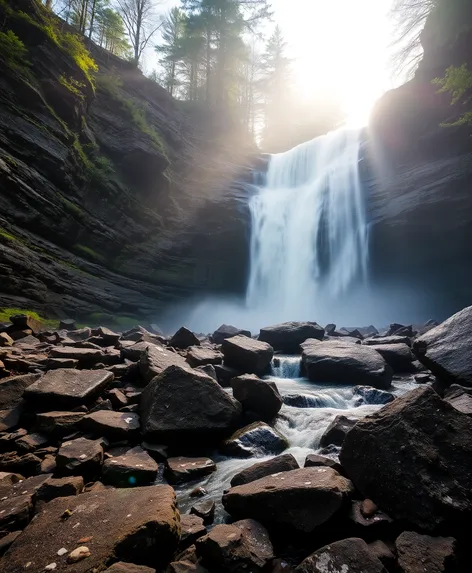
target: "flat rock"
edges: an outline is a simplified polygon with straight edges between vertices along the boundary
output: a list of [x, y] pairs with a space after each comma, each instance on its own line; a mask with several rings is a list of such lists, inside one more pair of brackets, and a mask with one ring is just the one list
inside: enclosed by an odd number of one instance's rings
[[269, 421], [273, 420], [280, 410], [283, 404], [282, 398], [275, 383], [271, 381], [262, 380], [253, 374], [245, 374], [232, 379], [231, 384], [233, 391], [233, 397], [237, 399], [242, 405], [244, 411], [254, 413], [259, 416], [261, 420]]
[[100, 440], [90, 440], [82, 437], [62, 443], [56, 458], [57, 469], [58, 473], [68, 475], [72, 474], [85, 476], [87, 477], [95, 475], [99, 473], [103, 462], [104, 452]]
[[182, 514], [180, 520], [181, 528], [180, 549], [184, 549], [195, 543], [197, 539], [206, 534], [206, 528], [201, 517], [191, 514]]
[[256, 422], [237, 431], [222, 445], [221, 450], [224, 454], [237, 457], [248, 457], [278, 454], [285, 450], [288, 446], [288, 441], [276, 430], [270, 426], [262, 422]]
[[288, 354], [300, 354], [301, 350], [300, 345], [308, 339], [312, 339], [323, 340], [325, 332], [323, 328], [316, 323], [312, 322], [288, 322], [261, 329], [258, 339], [271, 345], [274, 350]]
[[397, 539], [395, 543], [398, 555], [398, 562], [401, 568], [404, 573], [423, 573], [426, 571], [429, 573], [445, 573], [454, 571], [458, 571], [457, 566], [455, 553], [456, 545], [456, 540], [451, 537], [431, 537], [427, 535], [421, 535], [415, 532], [407, 531], [401, 534]]
[[25, 452], [33, 452], [37, 449], [48, 444], [49, 438], [43, 434], [37, 433], [31, 433], [23, 436], [16, 440], [16, 445], [19, 450]]
[[24, 392], [24, 396], [29, 402], [43, 406], [47, 405], [50, 410], [60, 407], [73, 408], [93, 401], [113, 379], [113, 374], [105, 370], [87, 370], [57, 369], [46, 373], [38, 380], [29, 386]]
[[328, 457], [316, 454], [309, 454], [305, 460], [304, 467], [327, 467], [331, 468], [335, 470], [342, 475], [344, 473], [340, 464], [334, 460]]
[[82, 476], [69, 476], [71, 477], [55, 478], [48, 478], [38, 489], [37, 494], [37, 498], [41, 500], [49, 501], [55, 498], [60, 497], [75, 496], [82, 492], [84, 488], [84, 480]]
[[[79, 496], [55, 499], [44, 506], [42, 511], [30, 524], [4, 556], [2, 566], [10, 573], [24, 573], [26, 563], [31, 562], [27, 569], [33, 573], [43, 572], [46, 565], [56, 561], [58, 571], [65, 570], [72, 573], [81, 573], [104, 570], [106, 563], [113, 559], [155, 567], [166, 565], [177, 548], [180, 533], [179, 518], [174, 491], [168, 486], [156, 486], [128, 489], [111, 489], [95, 492], [84, 493]], [[63, 547], [71, 551], [78, 545], [78, 539], [87, 539], [86, 544], [91, 556], [72, 564], [66, 564], [67, 554], [58, 557], [57, 551]], [[69, 515], [67, 519], [62, 518], [66, 510]], [[45, 543], [45, 538], [54, 541]]]
[[444, 395], [444, 399], [449, 403], [457, 410], [467, 415], [472, 416], [472, 388], [465, 388], [455, 384], [454, 384], [449, 388], [447, 389]]
[[268, 371], [274, 352], [272, 347], [268, 344], [264, 342], [258, 341], [242, 335], [238, 335], [224, 340], [222, 344], [222, 349], [225, 364], [236, 369], [240, 372], [245, 373], [254, 373], [260, 375], [264, 374]]
[[22, 532], [21, 530], [19, 531], [14, 531], [7, 534], [0, 539], [0, 557], [4, 555], [4, 554], [14, 542], [17, 538]]
[[78, 430], [81, 421], [85, 414], [84, 412], [52, 411], [51, 412], [39, 413], [36, 416], [37, 429], [46, 434], [51, 434], [55, 436], [64, 436], [69, 435]]
[[190, 513], [199, 517], [202, 519], [205, 525], [209, 525], [213, 523], [216, 509], [216, 504], [214, 500], [210, 499], [206, 499], [198, 502], [193, 505], [190, 510]]
[[219, 384], [207, 375], [187, 367], [171, 366], [153, 380], [145, 389], [142, 395], [140, 407], [142, 430], [147, 440], [166, 444], [171, 443], [185, 445], [189, 442], [198, 442], [202, 439], [215, 442], [229, 434], [238, 424], [241, 413], [241, 405], [224, 391]]
[[85, 416], [82, 420], [81, 424], [84, 429], [98, 436], [104, 436], [114, 440], [127, 440], [139, 434], [140, 425], [139, 415], [131, 412], [117, 412], [106, 410], [99, 410]]
[[297, 532], [309, 533], [332, 517], [344, 504], [354, 491], [352, 483], [347, 479], [341, 476], [334, 469], [321, 467], [299, 469], [271, 475], [243, 485], [231, 488], [223, 497], [223, 504], [226, 510], [235, 518], [251, 518], [266, 524], [271, 527]]
[[299, 469], [298, 463], [292, 454], [284, 454], [262, 462], [257, 463], [245, 469], [233, 476], [231, 483], [231, 487], [246, 484], [273, 474], [283, 472]]
[[41, 469], [41, 459], [33, 454], [29, 453], [23, 455], [19, 455], [14, 452], [9, 452], [0, 456], [0, 472], [11, 472], [26, 476], [32, 476], [38, 474]]
[[327, 428], [321, 437], [319, 446], [323, 448], [332, 444], [338, 446], [342, 446], [346, 435], [355, 425], [359, 419], [355, 418], [352, 418], [342, 415], [337, 415]]
[[216, 344], [222, 344], [225, 339], [235, 337], [233, 336], [242, 335], [251, 338], [251, 332], [246, 330], [240, 329], [230, 325], [223, 324], [213, 333], [211, 339]]
[[267, 530], [259, 523], [251, 519], [247, 519], [229, 525], [223, 524], [215, 526], [211, 532], [197, 540], [196, 545], [197, 554], [202, 560], [202, 564], [212, 571], [218, 571], [222, 573], [239, 573], [243, 571], [250, 573], [261, 573], [268, 561], [274, 557], [273, 548]]
[[185, 349], [191, 346], [200, 346], [200, 341], [196, 335], [185, 327], [181, 327], [172, 337], [169, 342], [169, 346], [180, 349]]
[[85, 368], [90, 367], [102, 361], [104, 354], [101, 349], [89, 348], [63, 347], [55, 347], [50, 350], [50, 356], [53, 358], [60, 358], [77, 360], [80, 366]]
[[209, 458], [202, 457], [198, 458], [175, 457], [173, 458], [168, 458], [167, 462], [166, 475], [170, 483], [179, 483], [201, 478], [217, 470], [215, 462]]
[[348, 538], [325, 546], [320, 549], [307, 558], [295, 569], [294, 573], [388, 573], [379, 559], [370, 551], [369, 547], [364, 540], [357, 538]]
[[0, 380], [0, 410], [3, 410], [11, 408], [20, 403], [25, 390], [35, 382], [41, 376], [38, 374], [25, 374], [27, 375], [14, 376]]
[[362, 420], [346, 435], [340, 455], [340, 461], [346, 473], [364, 496], [370, 498], [392, 517], [410, 522], [427, 531], [443, 524], [452, 523], [458, 527], [472, 518], [472, 500], [469, 493], [472, 489], [472, 419], [456, 410], [447, 402], [439, 397], [431, 387], [420, 387], [395, 400], [374, 414]]
[[190, 348], [187, 354], [186, 359], [191, 367], [195, 367], [207, 365], [217, 365], [222, 363], [223, 359], [222, 353], [214, 349], [202, 346], [195, 346]]
[[358, 385], [367, 385], [386, 390], [390, 387], [393, 376], [393, 372], [391, 368], [377, 351], [367, 346], [350, 344], [339, 341], [320, 342], [308, 340], [303, 345], [302, 362], [308, 377], [311, 381]]
[[150, 382], [154, 378], [159, 375], [170, 366], [179, 366], [183, 368], [188, 368], [188, 365], [185, 359], [177, 353], [170, 350], [165, 347], [152, 344], [149, 344], [145, 351], [141, 355], [139, 363], [140, 371], [143, 378], [146, 382]]
[[156, 573], [156, 569], [148, 567], [124, 562], [116, 562], [112, 566], [105, 570], [105, 573]]
[[398, 336], [376, 336], [363, 340], [361, 344], [369, 346], [376, 345], [384, 345], [405, 344], [411, 347], [411, 339], [406, 336]]
[[120, 487], [126, 487], [146, 485], [153, 483], [156, 479], [158, 471], [158, 465], [150, 455], [139, 446], [129, 450], [122, 455], [110, 458], [105, 461], [102, 468], [102, 480], [104, 484], [108, 484]]

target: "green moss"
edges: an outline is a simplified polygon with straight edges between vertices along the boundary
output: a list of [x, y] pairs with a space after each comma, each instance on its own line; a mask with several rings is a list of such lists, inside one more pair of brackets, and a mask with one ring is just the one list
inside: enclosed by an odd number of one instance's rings
[[105, 262], [105, 257], [102, 255], [98, 253], [91, 248], [84, 245], [76, 244], [73, 248], [81, 254], [85, 255], [86, 257], [94, 260], [94, 261], [102, 263]]
[[114, 326], [118, 328], [126, 329], [131, 328], [139, 324], [140, 320], [136, 317], [128, 316], [117, 316], [106, 313], [95, 312], [84, 318], [87, 322], [93, 326], [104, 325]]
[[9, 66], [19, 71], [25, 70], [30, 64], [27, 58], [28, 52], [24, 44], [12, 30], [8, 30], [5, 32], [0, 32], [0, 58], [4, 60]]
[[81, 92], [86, 86], [82, 83], [78, 81], [71, 77], [67, 79], [64, 75], [61, 75], [59, 79], [59, 83], [80, 99], [84, 99], [85, 95]]
[[42, 323], [44, 327], [53, 329], [58, 328], [60, 322], [56, 319], [48, 319], [39, 315], [38, 313], [29, 309], [8, 308], [4, 307], [0, 307], [0, 322], [9, 322], [11, 316], [19, 314], [24, 314], [28, 315], [32, 318]]
[[22, 242], [20, 239], [9, 233], [4, 229], [0, 227], [0, 237], [1, 237], [9, 241]]
[[93, 86], [94, 83], [93, 74], [98, 71], [98, 67], [83, 43], [83, 42], [79, 36], [70, 33], [66, 33], [59, 37], [60, 44], [64, 51], [71, 55], [77, 65], [82, 71]]
[[86, 170], [86, 178], [90, 184], [103, 184], [110, 179], [114, 172], [113, 164], [109, 160], [98, 153], [98, 147], [93, 144], [82, 145], [76, 135], [73, 145], [73, 148], [82, 164]]
[[85, 212], [78, 206], [69, 200], [58, 193], [57, 192], [57, 196], [59, 200], [63, 205], [65, 210], [77, 220], [82, 221], [86, 216]]

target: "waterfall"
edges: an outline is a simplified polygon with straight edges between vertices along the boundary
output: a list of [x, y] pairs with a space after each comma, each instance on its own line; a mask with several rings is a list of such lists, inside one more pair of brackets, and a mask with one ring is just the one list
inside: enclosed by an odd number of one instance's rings
[[352, 286], [365, 281], [368, 261], [368, 231], [364, 201], [359, 175], [360, 131], [341, 129], [298, 146], [291, 150], [271, 157], [265, 183], [251, 200], [250, 207], [252, 222], [251, 253], [251, 269], [247, 292], [247, 308], [270, 310], [273, 320], [305, 320], [331, 302], [336, 300]]

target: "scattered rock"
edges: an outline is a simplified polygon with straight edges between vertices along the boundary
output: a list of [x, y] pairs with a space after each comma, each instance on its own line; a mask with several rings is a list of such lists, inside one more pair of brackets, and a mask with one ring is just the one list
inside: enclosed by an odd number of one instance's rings
[[465, 388], [455, 384], [445, 391], [444, 399], [449, 403], [457, 410], [462, 413], [467, 415], [472, 416], [472, 388]]
[[143, 378], [146, 382], [151, 382], [152, 379], [159, 375], [171, 366], [178, 366], [182, 368], [188, 368], [188, 364], [184, 358], [178, 354], [162, 346], [151, 344], [149, 344], [146, 349], [141, 355], [139, 363], [140, 371]]
[[331, 458], [316, 454], [309, 454], [305, 460], [304, 467], [327, 467], [331, 468], [335, 470], [342, 475], [344, 474], [342, 467], [339, 463], [332, 459]]
[[[403, 519], [426, 530], [431, 530], [442, 524], [454, 522], [457, 527], [472, 516], [472, 501], [468, 493], [472, 488], [472, 420], [456, 410], [429, 387], [421, 387], [387, 405], [374, 414], [358, 422], [345, 438], [340, 457], [342, 467], [364, 496], [372, 499], [386, 512], [396, 519]], [[456, 436], [454, 440], [448, 439], [452, 435]]]
[[200, 346], [195, 347], [191, 347], [188, 351], [186, 359], [191, 367], [195, 367], [207, 365], [217, 365], [222, 363], [223, 359], [222, 353], [211, 348]]
[[251, 482], [273, 474], [283, 472], [299, 469], [298, 463], [292, 454], [286, 454], [277, 456], [266, 461], [257, 463], [236, 474], [231, 481], [231, 487], [246, 484]]
[[273, 528], [287, 528], [287, 531], [309, 533], [332, 517], [343, 505], [352, 494], [354, 490], [352, 483], [330, 468], [318, 467], [320, 468], [305, 468], [276, 474], [239, 486], [231, 488], [223, 497], [223, 504], [226, 510], [235, 518], [253, 518]]
[[375, 405], [383, 405], [387, 404], [391, 402], [395, 399], [395, 395], [391, 393], [368, 386], [356, 386], [353, 390], [354, 397], [356, 398], [355, 406], [357, 407], [364, 404]]
[[330, 424], [323, 434], [320, 440], [320, 447], [325, 447], [331, 444], [339, 446], [343, 444], [346, 434], [354, 427], [358, 420], [354, 418], [350, 418], [343, 415], [338, 415]]
[[102, 479], [103, 483], [113, 485], [117, 487], [126, 487], [148, 485], [154, 482], [157, 476], [158, 470], [158, 465], [147, 452], [139, 446], [128, 450], [125, 454], [105, 460], [102, 469]]
[[57, 469], [58, 473], [68, 475], [72, 474], [79, 475], [86, 477], [94, 476], [100, 473], [100, 469], [103, 462], [104, 453], [100, 440], [91, 440], [81, 437], [70, 441], [63, 443], [58, 452], [56, 459]]
[[105, 370], [87, 370], [57, 369], [46, 373], [38, 380], [26, 388], [24, 396], [30, 403], [36, 406], [47, 406], [48, 410], [56, 409], [61, 407], [72, 408], [91, 402], [100, 394], [113, 379], [113, 374]]
[[48, 501], [58, 497], [76, 496], [84, 490], [84, 481], [82, 476], [70, 476], [72, 477], [54, 478], [49, 478], [40, 486], [37, 492], [37, 498], [41, 500]]
[[411, 347], [411, 341], [409, 337], [403, 336], [375, 336], [371, 338], [366, 339], [361, 343], [364, 345], [371, 346], [384, 345], [405, 344]]
[[89, 368], [102, 361], [104, 354], [102, 350], [98, 348], [89, 348], [67, 347], [55, 347], [50, 350], [50, 356], [53, 358], [72, 359], [78, 361], [79, 367], [85, 368]]
[[261, 375], [268, 371], [274, 353], [272, 347], [267, 343], [254, 340], [241, 334], [224, 340], [222, 344], [222, 348], [225, 364], [238, 370], [243, 373], [253, 373]]
[[11, 472], [20, 474], [26, 476], [32, 476], [38, 474], [41, 468], [41, 459], [30, 452], [24, 455], [18, 455], [14, 452], [9, 452], [0, 456], [0, 472]]
[[31, 316], [26, 314], [18, 314], [9, 317], [11, 322], [14, 327], [11, 331], [29, 329], [35, 334], [39, 334], [42, 329], [42, 325], [40, 321], [37, 320]]
[[90, 557], [91, 554], [89, 548], [85, 546], [81, 546], [71, 551], [67, 557], [67, 563], [72, 564], [76, 563], [83, 560], [84, 559]]
[[397, 539], [395, 543], [398, 555], [398, 562], [401, 568], [404, 573], [423, 573], [426, 571], [429, 573], [446, 573], [450, 571], [456, 571], [457, 566], [455, 553], [456, 541], [453, 537], [431, 537], [427, 535], [422, 535], [409, 531], [405, 531]]
[[237, 369], [224, 365], [214, 365], [214, 367], [218, 383], [223, 387], [231, 387], [231, 380], [239, 375], [241, 373]]
[[355, 385], [359, 384], [368, 385], [381, 389], [388, 389], [391, 384], [393, 373], [391, 369], [377, 351], [366, 346], [349, 344], [341, 341], [315, 342], [308, 340], [303, 345], [302, 362], [310, 380], [316, 382], [326, 382]]
[[241, 412], [241, 405], [224, 391], [211, 377], [197, 371], [172, 365], [153, 380], [144, 390], [141, 402], [141, 420], [143, 433], [147, 439], [160, 443], [170, 443], [186, 445], [190, 442], [197, 442], [202, 439], [214, 442], [229, 434], [239, 421]]
[[106, 397], [111, 403], [114, 409], [118, 410], [128, 405], [128, 400], [124, 393], [117, 388], [113, 388], [106, 393]]
[[203, 519], [197, 515], [189, 514], [181, 514], [180, 518], [181, 530], [181, 534], [179, 547], [181, 550], [185, 549], [196, 542], [196, 540], [206, 534], [206, 528], [204, 525]]
[[47, 444], [49, 439], [48, 437], [38, 433], [31, 433], [23, 436], [16, 440], [16, 445], [19, 450], [25, 452], [33, 452], [37, 449]]
[[240, 335], [247, 336], [245, 337], [251, 338], [251, 333], [246, 330], [239, 329], [233, 326], [223, 324], [214, 332], [211, 338], [213, 343], [218, 344], [222, 344], [224, 340]]
[[191, 507], [190, 513], [199, 517], [203, 520], [203, 524], [208, 525], [213, 524], [216, 506], [216, 505], [214, 500], [209, 499], [198, 502]]
[[368, 544], [368, 546], [370, 551], [385, 567], [388, 571], [395, 571], [396, 567], [396, 558], [394, 554], [388, 545], [384, 541], [380, 540], [375, 541]]
[[73, 319], [62, 319], [64, 320], [60, 320], [59, 326], [59, 330], [74, 331], [77, 329], [75, 320]]
[[412, 363], [415, 359], [409, 345], [402, 343], [398, 344], [390, 344], [372, 345], [370, 347], [376, 350], [385, 360], [395, 373], [412, 372]]
[[156, 570], [154, 568], [122, 562], [116, 562], [112, 566], [105, 570], [105, 573], [156, 573]]
[[195, 334], [185, 327], [181, 327], [172, 337], [169, 342], [169, 346], [180, 349], [185, 349], [192, 346], [200, 346], [200, 341]]
[[301, 351], [300, 345], [308, 339], [312, 339], [323, 340], [325, 332], [323, 328], [316, 323], [308, 322], [289, 322], [264, 328], [260, 330], [259, 340], [270, 344], [274, 350], [288, 354], [299, 354]]
[[45, 434], [49, 434], [60, 437], [69, 435], [78, 430], [81, 421], [85, 414], [82, 412], [67, 412], [54, 411], [50, 412], [40, 413], [36, 415], [36, 421], [38, 429]]
[[282, 398], [275, 383], [259, 379], [255, 374], [247, 374], [232, 379], [231, 383], [234, 398], [238, 400], [242, 405], [244, 411], [252, 412], [259, 416], [263, 421], [270, 421], [274, 419], [280, 410], [283, 404]]
[[364, 538], [369, 534], [369, 539], [380, 537], [387, 537], [390, 532], [392, 520], [389, 516], [380, 510], [372, 500], [365, 500], [361, 501], [354, 501], [349, 512], [349, 517], [356, 528], [356, 533]]
[[321, 548], [306, 559], [295, 569], [294, 573], [369, 573], [388, 573], [382, 564], [370, 550], [368, 545], [362, 539], [356, 538], [349, 538], [331, 544]]
[[324, 401], [317, 397], [313, 395], [293, 394], [285, 394], [283, 397], [283, 403], [288, 406], [296, 408], [316, 408], [324, 406]]
[[11, 408], [20, 403], [26, 389], [37, 380], [41, 376], [38, 374], [27, 374], [25, 375], [15, 376], [0, 380], [0, 410]]
[[3, 347], [12, 346], [14, 341], [6, 332], [0, 332], [0, 347]]
[[4, 554], [10, 547], [22, 532], [20, 529], [19, 531], [15, 531], [8, 533], [4, 536], [0, 538], [0, 557], [4, 555]]
[[215, 368], [216, 367], [212, 364], [207, 364], [200, 366], [196, 366], [195, 369], [202, 372], [206, 374], [216, 381], [217, 383], [218, 381], [218, 377]]
[[[10, 573], [24, 573], [26, 560], [31, 562], [30, 571], [39, 572], [48, 564], [56, 560], [58, 547], [70, 548], [70, 540], [88, 539], [86, 545], [90, 554], [84, 567], [71, 567], [70, 571], [81, 572], [104, 569], [111, 558], [146, 565], [165, 567], [177, 548], [180, 533], [179, 518], [173, 490], [168, 486], [151, 486], [131, 489], [111, 489], [95, 492], [84, 493], [77, 497], [57, 498], [48, 503], [43, 510], [16, 541], [3, 558], [2, 566]], [[60, 519], [66, 510], [70, 513], [69, 519]], [[53, 539], [55, 543], [45, 543], [44, 539]], [[68, 556], [68, 560], [77, 551], [73, 550]]]
[[210, 474], [216, 470], [216, 464], [209, 458], [202, 457], [198, 458], [174, 457], [167, 460], [166, 476], [170, 483], [180, 483], [193, 480], [198, 479]]
[[117, 441], [131, 439], [139, 434], [140, 423], [138, 414], [127, 412], [123, 413], [106, 410], [99, 410], [85, 416], [82, 420], [81, 424], [84, 429], [91, 432], [96, 435], [104, 436]]
[[261, 422], [256, 422], [235, 432], [229, 439], [225, 441], [221, 449], [226, 455], [238, 457], [251, 457], [261, 455], [279, 454], [288, 447], [288, 441], [278, 431], [266, 424]]

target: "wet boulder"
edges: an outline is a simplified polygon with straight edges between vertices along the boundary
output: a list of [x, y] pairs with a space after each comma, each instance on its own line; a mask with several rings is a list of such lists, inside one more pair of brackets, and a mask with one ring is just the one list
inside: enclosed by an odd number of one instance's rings
[[376, 350], [366, 346], [334, 341], [322, 342], [308, 341], [303, 344], [302, 363], [309, 379], [315, 382], [323, 382], [358, 385], [367, 385], [386, 390], [390, 387], [393, 376], [392, 370]]
[[145, 350], [140, 354], [139, 363], [140, 372], [144, 380], [149, 383], [153, 378], [159, 375], [170, 366], [179, 366], [183, 368], [189, 367], [186, 361], [183, 357], [161, 345], [152, 344], [148, 344]]
[[341, 465], [333, 459], [328, 457], [317, 454], [309, 454], [305, 460], [304, 467], [327, 467], [331, 468], [335, 470], [342, 475], [344, 474]]
[[156, 479], [158, 472], [158, 465], [150, 455], [144, 450], [140, 446], [127, 450], [123, 455], [109, 458], [105, 461], [102, 467], [102, 483], [109, 484], [118, 487], [127, 487], [148, 485], [153, 483]]
[[332, 517], [347, 501], [354, 492], [354, 488], [351, 482], [331, 468], [319, 467], [317, 468], [306, 468], [277, 473], [240, 486], [232, 487], [223, 497], [223, 504], [226, 510], [236, 519], [251, 518], [261, 522], [271, 528], [278, 529], [283, 531], [309, 533]]
[[247, 331], [248, 330], [239, 329], [233, 326], [223, 324], [212, 334], [211, 339], [213, 343], [218, 344], [222, 344], [227, 338], [231, 338], [235, 336], [242, 335], [251, 338], [251, 332]]
[[369, 347], [375, 349], [385, 360], [395, 373], [411, 372], [413, 369], [413, 362], [415, 359], [410, 347], [406, 344], [402, 343], [400, 344], [391, 344], [373, 345]]
[[288, 354], [299, 354], [301, 351], [300, 345], [308, 339], [312, 339], [323, 340], [325, 332], [323, 328], [316, 323], [312, 322], [287, 322], [285, 323], [263, 328], [261, 330], [258, 339], [271, 345], [274, 350]]
[[422, 573], [425, 571], [433, 573], [446, 573], [454, 571], [459, 571], [455, 553], [456, 545], [456, 540], [451, 537], [431, 537], [427, 535], [422, 535], [415, 532], [405, 531], [396, 539], [395, 544], [398, 556], [398, 563], [401, 569], [405, 573]]
[[166, 476], [170, 483], [180, 483], [190, 481], [204, 477], [217, 470], [216, 465], [210, 458], [201, 457], [199, 458], [175, 457], [167, 459]]
[[439, 397], [431, 387], [421, 387], [390, 403], [374, 414], [362, 420], [346, 435], [340, 455], [340, 461], [346, 473], [364, 496], [370, 498], [392, 517], [404, 520], [426, 530], [432, 530], [441, 525], [453, 523], [457, 526], [470, 520], [472, 516], [472, 500], [468, 492], [472, 491], [472, 419], [457, 411], [447, 402]]
[[224, 340], [222, 344], [222, 349], [225, 364], [236, 369], [240, 372], [245, 373], [252, 373], [260, 375], [264, 374], [268, 371], [274, 352], [272, 347], [268, 344], [242, 335], [238, 335]]
[[273, 474], [283, 472], [299, 469], [298, 463], [292, 454], [283, 454], [265, 461], [257, 463], [249, 467], [234, 475], [231, 481], [231, 487], [246, 484], [251, 482]]
[[224, 391], [219, 384], [206, 374], [187, 368], [171, 366], [152, 380], [143, 392], [140, 406], [142, 431], [148, 441], [186, 445], [190, 442], [198, 442], [203, 439], [207, 442], [215, 442], [229, 435], [238, 424], [241, 414], [241, 405]]
[[330, 424], [321, 437], [319, 446], [323, 448], [332, 444], [340, 447], [343, 444], [346, 434], [354, 427], [358, 420], [358, 419], [342, 415], [338, 415]]
[[231, 380], [231, 385], [233, 389], [233, 395], [242, 405], [244, 411], [254, 413], [259, 416], [261, 420], [270, 421], [275, 418], [282, 406], [283, 402], [277, 387], [274, 382], [262, 380], [255, 375], [251, 374], [247, 374], [236, 377]]
[[225, 441], [221, 448], [222, 453], [231, 456], [244, 458], [263, 455], [278, 454], [285, 450], [288, 446], [288, 441], [276, 430], [267, 424], [260, 422], [256, 422], [235, 432], [229, 439]]
[[395, 399], [395, 395], [391, 393], [368, 386], [356, 386], [353, 391], [355, 402], [356, 407], [366, 404], [371, 405], [383, 405], [387, 404], [391, 402]]
[[200, 346], [200, 341], [195, 334], [185, 327], [181, 327], [172, 337], [169, 342], [169, 346], [180, 349], [185, 349], [191, 346]]
[[294, 573], [358, 573], [388, 573], [382, 563], [369, 548], [365, 541], [359, 538], [350, 538], [332, 543], [321, 548], [307, 558], [295, 569]]
[[216, 502], [212, 499], [207, 499], [198, 502], [194, 504], [191, 508], [190, 513], [199, 517], [202, 519], [205, 525], [209, 525], [213, 523], [215, 515], [216, 507]]
[[72, 408], [92, 402], [113, 380], [113, 374], [106, 370], [90, 370], [56, 369], [47, 372], [38, 380], [25, 389], [24, 398], [36, 407], [45, 407], [49, 410], [61, 408]]
[[428, 331], [414, 342], [413, 349], [419, 360], [439, 378], [450, 383], [456, 383], [468, 387], [472, 387], [472, 305], [457, 313], [438, 326]]
[[222, 353], [212, 348], [205, 346], [194, 346], [189, 349], [186, 359], [190, 366], [194, 368], [195, 367], [207, 365], [217, 365], [222, 363], [223, 359]]
[[[58, 568], [75, 573], [104, 569], [112, 559], [155, 567], [165, 567], [176, 550], [180, 536], [179, 513], [176, 507], [175, 494], [170, 486], [159, 485], [155, 486], [126, 489], [110, 489], [82, 494], [76, 497], [57, 498], [48, 503], [44, 510], [34, 519], [3, 557], [2, 566], [10, 573], [24, 572], [26, 563], [30, 562], [29, 571], [36, 573], [43, 571], [51, 563], [58, 563]], [[81, 539], [85, 539], [89, 555], [83, 561], [71, 562], [70, 555]], [[60, 548], [68, 549], [64, 555], [57, 555]]]
[[221, 573], [239, 573], [243, 571], [250, 573], [261, 573], [265, 566], [274, 556], [273, 549], [267, 530], [259, 523], [249, 518], [229, 525], [223, 524], [215, 526], [211, 532], [197, 540], [196, 545], [197, 555], [202, 559], [202, 564], [211, 570]]

